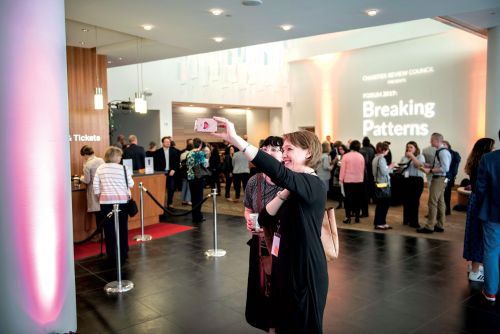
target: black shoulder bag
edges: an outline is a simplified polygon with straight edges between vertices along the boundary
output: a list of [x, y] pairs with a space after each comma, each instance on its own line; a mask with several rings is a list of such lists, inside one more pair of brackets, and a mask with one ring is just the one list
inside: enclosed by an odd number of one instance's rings
[[[138, 209], [137, 204], [134, 199], [130, 198], [126, 204], [126, 206], [127, 212], [130, 217], [134, 217], [138, 212]], [[127, 190], [127, 192], [129, 188], [128, 186], [128, 182], [126, 168], [127, 167], [123, 166], [124, 171], [124, 175], [126, 183]]]

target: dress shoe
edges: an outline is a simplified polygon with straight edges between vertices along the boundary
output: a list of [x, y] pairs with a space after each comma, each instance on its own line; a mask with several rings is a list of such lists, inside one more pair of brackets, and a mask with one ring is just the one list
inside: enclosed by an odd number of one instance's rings
[[340, 204], [335, 208], [337, 209], [341, 209], [342, 208], [342, 204]]
[[434, 229], [434, 232], [444, 232], [444, 229], [436, 226]]
[[350, 224], [351, 223], [351, 219], [349, 218], [344, 218], [343, 223], [346, 224]]
[[433, 230], [428, 229], [424, 227], [422, 228], [420, 228], [416, 229], [416, 232], [419, 233], [430, 234], [434, 232]]

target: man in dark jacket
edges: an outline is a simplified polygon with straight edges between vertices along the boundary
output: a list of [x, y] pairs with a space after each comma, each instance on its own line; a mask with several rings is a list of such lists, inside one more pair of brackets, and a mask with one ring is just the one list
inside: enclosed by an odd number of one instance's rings
[[143, 147], [138, 145], [138, 138], [134, 135], [129, 135], [129, 141], [130, 145], [124, 149], [123, 155], [123, 159], [132, 159], [133, 165], [133, 170], [145, 169], [145, 159], [146, 155]]
[[371, 143], [369, 138], [365, 136], [362, 142], [362, 147], [359, 152], [363, 155], [365, 162], [365, 175], [364, 182], [365, 186], [363, 203], [361, 207], [361, 217], [369, 217], [368, 209], [368, 205], [371, 199], [374, 199], [374, 179], [372, 169], [372, 162], [374, 158], [376, 153], [375, 149]]
[[172, 208], [173, 197], [175, 190], [175, 173], [179, 170], [180, 166], [180, 157], [178, 151], [174, 148], [171, 147], [171, 140], [167, 137], [162, 137], [162, 147], [157, 150], [154, 159], [155, 171], [164, 171], [166, 175], [166, 183], [167, 195], [166, 200], [168, 208]]
[[450, 153], [451, 155], [451, 161], [449, 170], [447, 174], [447, 180], [448, 178], [447, 184], [445, 190], [444, 196], [446, 207], [446, 215], [451, 215], [451, 209], [450, 205], [451, 199], [451, 192], [455, 184], [455, 180], [458, 173], [459, 163], [460, 165], [461, 158], [460, 154], [456, 151], [452, 150], [450, 143], [444, 139], [443, 143]]
[[[499, 281], [500, 240], [500, 198], [499, 194], [500, 184], [500, 149], [484, 155], [481, 160], [479, 166], [476, 184], [476, 202], [480, 218], [483, 223], [484, 253], [484, 258], [483, 263], [485, 276], [483, 294], [488, 301], [494, 302], [498, 291]], [[498, 134], [500, 140], [500, 130]]]

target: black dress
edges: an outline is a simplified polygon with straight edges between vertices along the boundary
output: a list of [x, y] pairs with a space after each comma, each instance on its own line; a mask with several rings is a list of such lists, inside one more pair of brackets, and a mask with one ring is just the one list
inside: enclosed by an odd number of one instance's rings
[[[245, 312], [245, 316], [248, 323], [257, 328], [267, 331], [272, 327], [272, 314], [271, 301], [269, 297], [262, 288], [261, 283], [261, 256], [270, 256], [264, 238], [259, 237], [259, 235], [253, 235], [251, 239], [247, 243], [250, 247], [248, 280], [247, 289], [247, 296]], [[249, 179], [245, 192], [245, 199], [244, 206], [253, 212], [258, 213], [275, 197], [278, 191], [282, 189], [275, 185], [268, 184], [265, 179], [265, 175], [258, 173]]]
[[252, 162], [278, 186], [288, 189], [291, 193], [288, 200], [284, 202], [276, 216], [270, 216], [265, 209], [259, 214], [259, 224], [266, 226], [275, 223], [279, 224], [280, 244], [279, 252], [277, 257], [273, 256], [271, 295], [273, 318], [273, 325], [278, 333], [322, 333], [323, 314], [328, 290], [328, 276], [326, 259], [320, 238], [326, 200], [326, 190], [322, 181], [315, 175], [294, 172], [288, 169], [272, 157], [262, 152], [259, 152]]

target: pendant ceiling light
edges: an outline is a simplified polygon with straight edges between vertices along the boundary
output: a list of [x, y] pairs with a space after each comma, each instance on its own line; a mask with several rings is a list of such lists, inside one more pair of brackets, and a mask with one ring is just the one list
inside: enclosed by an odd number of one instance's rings
[[96, 26], [94, 27], [95, 33], [95, 51], [96, 57], [95, 61], [96, 67], [95, 65], [96, 73], [96, 87], [94, 97], [94, 109], [97, 110], [103, 110], [104, 108], [103, 99], [102, 88], [100, 85], [99, 75], [98, 60], [97, 48], [98, 46], [97, 31], [97, 27]]
[[147, 102], [144, 95], [143, 88], [143, 84], [142, 63], [140, 58], [139, 43], [140, 41], [141, 50], [142, 52], [142, 39], [138, 39], [137, 42], [137, 92], [135, 93], [134, 108], [137, 113], [143, 114], [147, 114]]

